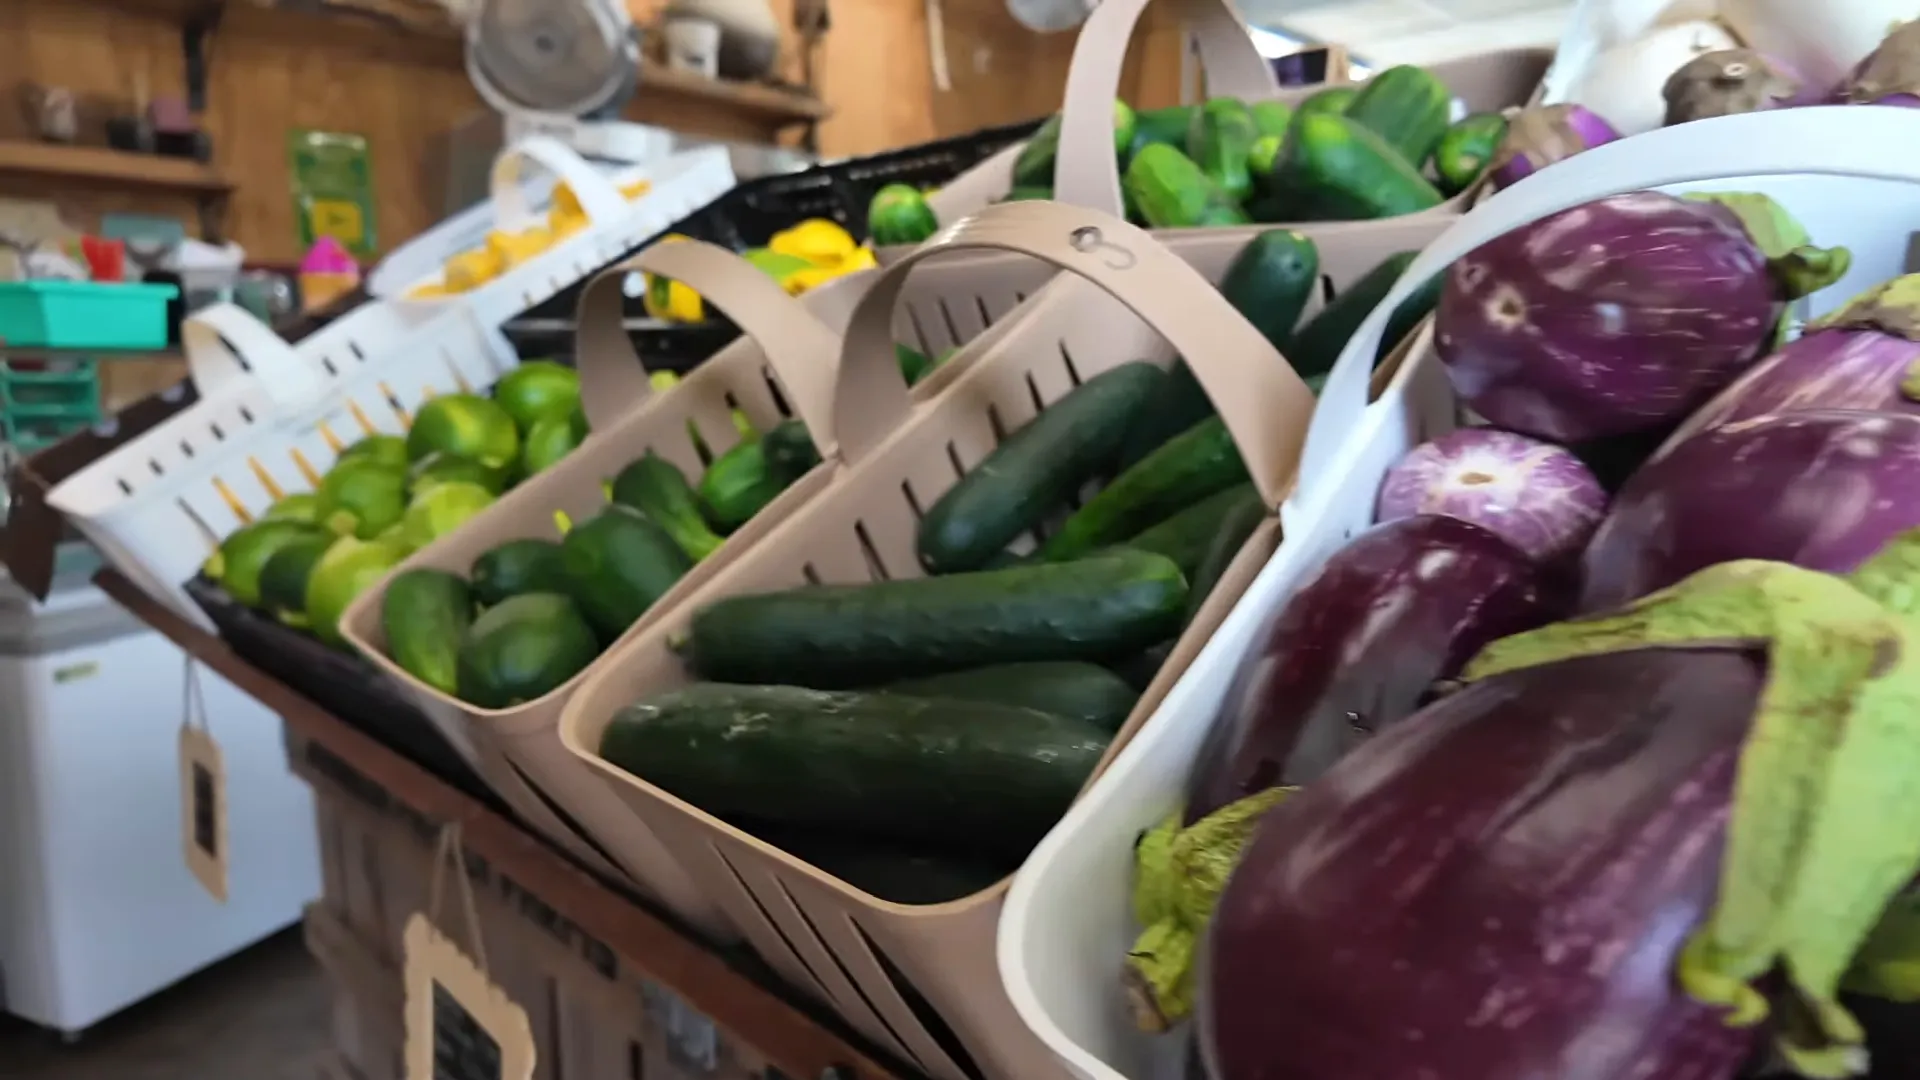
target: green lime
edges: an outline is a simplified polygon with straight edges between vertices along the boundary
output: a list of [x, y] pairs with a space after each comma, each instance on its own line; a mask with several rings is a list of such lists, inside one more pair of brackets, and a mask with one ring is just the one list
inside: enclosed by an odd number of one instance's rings
[[585, 439], [587, 428], [583, 412], [577, 408], [569, 414], [547, 416], [536, 422], [528, 433], [522, 449], [521, 470], [524, 476], [532, 477], [562, 459]]
[[541, 418], [556, 414], [565, 415], [573, 410], [581, 400], [580, 379], [575, 369], [547, 360], [527, 361], [500, 379], [493, 389], [493, 398], [512, 418], [519, 432], [528, 433]]
[[348, 461], [368, 459], [391, 465], [404, 466], [408, 460], [406, 440], [402, 436], [387, 434], [378, 434], [368, 436], [352, 444], [342, 451], [335, 465]]
[[399, 520], [406, 507], [406, 471], [402, 468], [372, 460], [350, 460], [338, 464], [322, 479], [318, 492], [318, 521], [337, 532], [365, 539], [375, 536]]
[[312, 569], [306, 586], [305, 609], [310, 629], [322, 640], [335, 645], [343, 644], [339, 622], [346, 609], [356, 597], [376, 583], [408, 555], [403, 546], [389, 541], [344, 538], [329, 548]]
[[281, 520], [313, 522], [318, 520], [320, 501], [317, 493], [298, 493], [285, 496], [274, 503], [263, 516], [263, 520]]
[[325, 530], [309, 522], [286, 520], [262, 520], [242, 527], [226, 538], [204, 568], [208, 576], [220, 582], [234, 600], [247, 607], [257, 607], [261, 601], [260, 586], [261, 574], [269, 559], [288, 543], [322, 534]]
[[443, 483], [460, 482], [476, 484], [497, 495], [507, 487], [507, 469], [491, 467], [476, 460], [442, 452], [433, 452], [415, 463], [409, 474], [410, 489], [414, 498]]
[[400, 525], [401, 537], [410, 548], [416, 550], [453, 531], [466, 521], [494, 503], [495, 495], [486, 488], [477, 484], [460, 481], [448, 481], [437, 485], [417, 495], [408, 507]]
[[418, 461], [434, 451], [469, 458], [490, 466], [505, 468], [518, 460], [519, 434], [513, 418], [498, 402], [472, 394], [450, 394], [432, 398], [423, 404], [415, 416], [407, 438], [409, 460]]

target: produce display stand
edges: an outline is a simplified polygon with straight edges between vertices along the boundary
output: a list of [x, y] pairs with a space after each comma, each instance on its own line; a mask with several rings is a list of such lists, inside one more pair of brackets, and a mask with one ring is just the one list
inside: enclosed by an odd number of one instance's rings
[[103, 591], [199, 661], [282, 716], [296, 771], [313, 783], [319, 798], [329, 897], [316, 906], [307, 934], [330, 977], [349, 992], [337, 1005], [336, 1047], [374, 1060], [330, 1064], [333, 1075], [398, 1080], [391, 1057], [379, 1054], [397, 1029], [396, 931], [430, 871], [434, 838], [444, 826], [457, 826], [500, 981], [549, 1032], [538, 1076], [546, 1080], [616, 1080], [637, 1075], [755, 1080], [878, 1080], [907, 1074], [768, 988], [743, 960], [724, 955], [585, 871], [497, 812], [422, 770], [388, 747], [243, 661], [223, 643], [109, 568], [94, 578]]
[[1823, 315], [1868, 287], [1912, 270], [1909, 231], [1885, 223], [1920, 219], [1920, 168], [1881, 149], [1920, 137], [1920, 116], [1896, 107], [1810, 107], [1716, 118], [1655, 131], [1592, 149], [1503, 190], [1456, 221], [1422, 253], [1352, 338], [1323, 388], [1300, 461], [1299, 484], [1280, 509], [1285, 542], [1142, 730], [1034, 851], [1010, 893], [999, 931], [1000, 969], [1009, 995], [1029, 1026], [1079, 1080], [1164, 1080], [1179, 1076], [1185, 1032], [1152, 1037], [1135, 1029], [1115, 973], [1139, 929], [1129, 908], [1135, 838], [1181, 806], [1187, 779], [1235, 675], [1269, 618], [1332, 554], [1374, 522], [1375, 496], [1388, 469], [1411, 449], [1466, 422], [1432, 346], [1432, 321], [1401, 346], [1385, 386], [1370, 394], [1368, 373], [1391, 312], [1425, 281], [1486, 242], [1541, 218], [1607, 196], [1639, 190], [1756, 192], [1773, 197], [1821, 243], [1845, 245], [1853, 257], [1847, 277], [1802, 302], [1796, 315]]

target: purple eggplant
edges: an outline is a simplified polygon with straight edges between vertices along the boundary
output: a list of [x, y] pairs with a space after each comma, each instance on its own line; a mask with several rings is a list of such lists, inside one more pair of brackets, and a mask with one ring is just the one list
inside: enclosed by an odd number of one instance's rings
[[1762, 659], [1739, 651], [1652, 650], [1568, 661], [1497, 676], [1449, 696], [1351, 755], [1265, 818], [1213, 913], [1198, 1011], [1200, 1036], [1212, 1077], [1226, 1080], [1730, 1080], [1752, 1052], [1762, 1028], [1732, 1029], [1717, 1010], [1684, 996], [1673, 976], [1678, 951], [1715, 902], [1734, 775], [1765, 673]]
[[1920, 275], [1906, 275], [1869, 290], [1832, 315], [1809, 326], [1802, 337], [1762, 361], [1689, 418], [1674, 435], [1674, 443], [1708, 427], [1775, 413], [1813, 409], [1850, 409], [1920, 413]]
[[1616, 496], [1583, 556], [1580, 611], [1604, 611], [1672, 584], [1705, 567], [1734, 559], [1768, 559], [1838, 574], [1852, 570], [1895, 535], [1920, 523], [1920, 415], [1833, 410], [1809, 410], [1756, 418], [1710, 428], [1667, 448], [1640, 469]]
[[1669, 126], [1709, 118], [1814, 103], [1806, 94], [1804, 81], [1782, 63], [1750, 49], [1740, 48], [1703, 53], [1671, 73], [1662, 91], [1667, 107], [1664, 123]]
[[1449, 268], [1436, 313], [1436, 348], [1457, 394], [1492, 425], [1564, 444], [1626, 434], [1677, 423], [1762, 357], [1775, 341], [1781, 302], [1829, 283], [1845, 270], [1844, 252], [1810, 248], [1800, 227], [1764, 196], [1716, 196], [1717, 202], [1642, 191], [1611, 197], [1544, 218], [1484, 245]]
[[1877, 48], [1858, 64], [1840, 90], [1841, 99], [1848, 103], [1908, 107], [1920, 106], [1920, 19], [1897, 26], [1885, 37]]
[[1354, 745], [1418, 710], [1438, 680], [1449, 679], [1488, 642], [1553, 620], [1559, 595], [1538, 566], [1510, 543], [1478, 525], [1440, 515], [1418, 515], [1379, 525], [1354, 539], [1285, 603], [1238, 672], [1190, 777], [1185, 821], [1194, 822], [1229, 804], [1278, 784], [1296, 784], [1316, 777]]
[[1462, 428], [1416, 447], [1387, 472], [1377, 500], [1376, 520], [1389, 521], [1421, 513], [1445, 514], [1484, 526], [1543, 564], [1579, 553], [1604, 512], [1607, 496], [1592, 472], [1568, 449], [1519, 435], [1490, 428]]
[[1548, 166], [1592, 148], [1617, 140], [1620, 136], [1605, 120], [1579, 104], [1556, 104], [1521, 109], [1510, 121], [1507, 133], [1489, 168], [1496, 189], [1507, 187]]

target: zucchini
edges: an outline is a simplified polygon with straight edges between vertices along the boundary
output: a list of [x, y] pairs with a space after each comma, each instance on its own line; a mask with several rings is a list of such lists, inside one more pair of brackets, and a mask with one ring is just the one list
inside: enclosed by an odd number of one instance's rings
[[1248, 480], [1248, 470], [1223, 419], [1217, 416], [1205, 420], [1168, 442], [1115, 479], [1078, 509], [1042, 546], [1042, 557], [1054, 561], [1072, 559], [1128, 539], [1211, 495]]
[[1024, 854], [1058, 821], [1105, 750], [1108, 735], [1081, 722], [1017, 707], [856, 692], [826, 693], [785, 686], [694, 684], [638, 701], [616, 714], [602, 735], [599, 752], [605, 760], [720, 818], [778, 821], [789, 828], [842, 836], [871, 836], [944, 850]]
[[881, 688], [886, 692], [916, 697], [987, 702], [1019, 706], [1055, 715], [1078, 719], [1106, 732], [1117, 732], [1139, 700], [1136, 692], [1111, 672], [1095, 664], [1075, 662], [1030, 662], [1005, 664], [892, 683]]
[[[1304, 380], [1326, 375], [1367, 316], [1383, 301], [1418, 253], [1410, 251], [1392, 255], [1334, 298], [1301, 327], [1284, 353]], [[1391, 317], [1375, 358], [1376, 363], [1389, 354], [1435, 308], [1444, 279], [1438, 274], [1424, 286], [1406, 299]]]
[[1317, 113], [1339, 115], [1345, 113], [1360, 93], [1358, 86], [1342, 85], [1324, 89], [1309, 96], [1298, 105], [1295, 110], [1296, 115]]
[[1262, 503], [1255, 487], [1249, 482], [1233, 486], [1197, 502], [1162, 522], [1125, 541], [1123, 548], [1157, 554], [1171, 560], [1189, 580], [1196, 573], [1208, 549], [1224, 522], [1237, 505], [1248, 502]]
[[709, 527], [704, 517], [698, 496], [678, 467], [649, 450], [625, 467], [613, 481], [611, 501], [640, 512], [665, 531], [695, 563], [703, 560], [719, 548], [725, 540]]
[[1157, 143], [1144, 146], [1129, 163], [1123, 177], [1123, 195], [1151, 228], [1177, 228], [1233, 226], [1250, 223], [1236, 201], [1200, 167], [1175, 147]]
[[1203, 553], [1192, 575], [1187, 609], [1182, 623], [1183, 628], [1190, 624], [1206, 600], [1257, 528], [1271, 513], [1260, 500], [1235, 500], [1219, 523], [1218, 530]]
[[1218, 289], [1234, 308], [1283, 354], [1302, 312], [1319, 287], [1319, 256], [1312, 239], [1288, 229], [1270, 229], [1257, 234], [1232, 261]]
[[1375, 132], [1409, 164], [1417, 168], [1427, 160], [1449, 126], [1452, 98], [1450, 90], [1430, 73], [1410, 65], [1399, 65], [1375, 74], [1364, 83], [1344, 113], [1347, 118]]
[[1433, 151], [1432, 163], [1442, 191], [1449, 196], [1456, 195], [1470, 188], [1485, 172], [1504, 141], [1509, 126], [1506, 118], [1497, 112], [1469, 116], [1448, 128]]
[[1188, 589], [1178, 566], [1163, 557], [1140, 551], [1115, 551], [1068, 563], [1026, 565], [945, 577], [891, 580], [856, 586], [817, 586], [719, 600], [694, 614], [684, 647], [695, 670], [705, 679], [739, 683], [790, 683], [825, 689], [871, 687], [904, 678], [1020, 661], [1067, 660], [1101, 661], [1135, 651], [1176, 631]]
[[1367, 220], [1409, 214], [1436, 207], [1445, 200], [1433, 185], [1380, 136], [1348, 116], [1304, 113], [1298, 115], [1280, 161], [1279, 179], [1284, 189], [1299, 195], [1308, 216], [1338, 220]]
[[932, 574], [976, 570], [1051, 513], [1063, 508], [1081, 487], [1114, 464], [1134, 416], [1167, 385], [1167, 373], [1149, 363], [1134, 360], [1100, 373], [1058, 400], [1008, 437], [928, 508], [918, 528], [917, 547], [921, 563]]
[[1245, 199], [1252, 190], [1252, 179], [1247, 168], [1250, 150], [1260, 133], [1246, 104], [1234, 98], [1217, 97], [1209, 100], [1197, 109], [1191, 119], [1186, 142], [1187, 155], [1224, 192], [1237, 203]]

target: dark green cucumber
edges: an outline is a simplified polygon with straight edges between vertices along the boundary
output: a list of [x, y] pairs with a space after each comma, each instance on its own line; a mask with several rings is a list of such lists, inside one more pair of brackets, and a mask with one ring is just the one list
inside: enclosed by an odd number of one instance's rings
[[1168, 382], [1163, 391], [1144, 403], [1134, 419], [1117, 463], [1121, 471], [1129, 468], [1175, 437], [1215, 413], [1215, 408], [1198, 379], [1184, 359], [1177, 359], [1168, 370]]
[[887, 692], [927, 698], [978, 701], [1019, 706], [1080, 720], [1107, 732], [1117, 732], [1139, 700], [1137, 692], [1104, 667], [1084, 662], [1026, 662], [1005, 664], [893, 683], [880, 688]]
[[1380, 136], [1348, 116], [1304, 112], [1297, 117], [1281, 158], [1279, 178], [1283, 188], [1303, 198], [1303, 211], [1316, 218], [1339, 220], [1367, 220], [1410, 214], [1438, 206], [1445, 198], [1418, 170]]
[[[1049, 186], [1053, 184], [1061, 127], [1061, 116], [1057, 113], [1047, 119], [1029, 140], [1017, 156], [1012, 169], [1012, 178], [1014, 186]], [[1115, 100], [1112, 107], [1113, 145], [1116, 157], [1124, 156], [1130, 149], [1136, 136], [1137, 126], [1136, 114], [1124, 101]]]
[[897, 362], [903, 377], [910, 387], [926, 375], [932, 368], [932, 360], [924, 353], [908, 345], [896, 343], [894, 347]]
[[1283, 354], [1302, 312], [1319, 287], [1319, 255], [1312, 239], [1288, 229], [1270, 229], [1257, 234], [1233, 260], [1220, 284], [1220, 293]]
[[1042, 557], [1054, 561], [1069, 560], [1123, 541], [1222, 490], [1247, 481], [1249, 472], [1223, 419], [1215, 415], [1168, 442], [1117, 477], [1074, 512], [1042, 546]]
[[467, 581], [454, 574], [437, 569], [417, 568], [400, 573], [388, 584], [382, 602], [382, 623], [389, 655], [406, 672], [447, 695], [457, 692], [459, 647], [473, 621], [474, 602]]
[[480, 614], [459, 647], [458, 688], [460, 698], [483, 708], [502, 709], [534, 701], [569, 681], [599, 655], [599, 641], [577, 605], [566, 595], [538, 592], [518, 594]]
[[559, 542], [529, 537], [506, 542], [482, 554], [472, 565], [469, 576], [475, 599], [483, 606], [493, 606], [513, 596], [531, 592], [565, 592], [567, 584]]
[[1268, 518], [1271, 511], [1258, 499], [1243, 499], [1234, 502], [1219, 523], [1217, 533], [1207, 546], [1191, 577], [1188, 607], [1183, 619], [1183, 627], [1191, 623], [1199, 610], [1260, 524]]
[[561, 543], [562, 564], [569, 586], [567, 591], [603, 642], [609, 644], [622, 634], [689, 570], [694, 563], [668, 532], [645, 515], [615, 503], [600, 514], [571, 528]]
[[1245, 199], [1252, 189], [1252, 178], [1248, 171], [1249, 151], [1260, 133], [1247, 105], [1236, 98], [1216, 97], [1207, 101], [1197, 109], [1191, 119], [1186, 144], [1187, 154], [1216, 185], [1237, 203]]
[[1003, 202], [1028, 201], [1053, 201], [1054, 193], [1051, 185], [1024, 185], [1014, 187], [998, 201]]
[[[1327, 374], [1365, 318], [1383, 301], [1418, 253], [1409, 251], [1394, 254], [1342, 291], [1300, 328], [1284, 353], [1303, 379]], [[1376, 355], [1376, 362], [1389, 354], [1436, 306], [1443, 278], [1437, 275], [1395, 309]]]
[[1124, 542], [1123, 548], [1157, 554], [1171, 560], [1189, 580], [1196, 573], [1210, 545], [1219, 532], [1222, 524], [1238, 505], [1248, 502], [1261, 503], [1259, 495], [1250, 482], [1230, 487], [1192, 505]]
[[1304, 113], [1345, 114], [1360, 92], [1357, 86], [1344, 85], [1325, 89], [1311, 95], [1300, 103], [1295, 110], [1296, 115]]
[[1508, 120], [1497, 112], [1469, 116], [1448, 128], [1433, 151], [1432, 161], [1442, 192], [1450, 196], [1459, 194], [1472, 186], [1485, 172], [1504, 140], [1508, 129]]
[[1253, 103], [1248, 108], [1255, 125], [1257, 133], [1261, 136], [1284, 137], [1290, 126], [1294, 110], [1284, 102], [1268, 100]]
[[1134, 361], [1120, 365], [1087, 380], [1010, 435], [927, 509], [918, 531], [918, 554], [925, 569], [937, 574], [977, 569], [1050, 514], [1064, 507], [1081, 487], [1113, 465], [1125, 441], [1132, 418], [1167, 385], [1167, 373], [1149, 363]]
[[[820, 463], [822, 459], [804, 423], [796, 419], [788, 419], [774, 426], [762, 439], [763, 451], [769, 475], [783, 490]], [[935, 367], [947, 357], [945, 353], [931, 361]]]
[[1113, 663], [1110, 668], [1119, 677], [1139, 692], [1144, 694], [1166, 662], [1176, 643], [1172, 638]]
[[1142, 147], [1150, 143], [1157, 143], [1184, 148], [1193, 115], [1197, 110], [1197, 106], [1183, 105], [1136, 112], [1135, 138], [1130, 152], [1137, 154]]
[[1176, 564], [1152, 553], [1119, 550], [1068, 563], [1029, 565], [943, 577], [892, 580], [857, 586], [816, 586], [719, 600], [694, 614], [684, 648], [702, 678], [735, 683], [795, 683], [825, 689], [881, 685], [898, 679], [1020, 661], [1079, 660], [1097, 662], [1134, 651], [1174, 633], [1185, 604], [1187, 585]]
[[1196, 163], [1173, 146], [1155, 143], [1142, 147], [1128, 165], [1123, 177], [1123, 193], [1150, 228], [1218, 227], [1248, 224], [1249, 220], [1236, 201]]
[[695, 684], [640, 700], [617, 713], [600, 737], [602, 758], [721, 818], [777, 821], [789, 828], [842, 836], [870, 836], [948, 851], [1024, 853], [1058, 821], [1104, 751], [1109, 735], [1081, 722], [1017, 707], [856, 692], [825, 693], [792, 687]]
[[1345, 111], [1345, 116], [1375, 132], [1408, 163], [1417, 168], [1425, 162], [1448, 128], [1452, 101], [1451, 91], [1429, 72], [1410, 65], [1398, 65], [1373, 75], [1363, 85]]
[[613, 480], [611, 501], [638, 511], [666, 531], [694, 563], [708, 557], [724, 543], [724, 539], [709, 527], [704, 517], [698, 496], [679, 468], [650, 450], [628, 465]]
[[950, 854], [930, 855], [908, 846], [862, 838], [852, 840], [789, 828], [781, 824], [744, 820], [734, 823], [749, 834], [878, 899], [896, 904], [927, 905], [946, 903], [977, 894], [1011, 875], [1019, 867], [1020, 858], [987, 858]]
[[770, 471], [761, 437], [745, 439], [712, 461], [699, 483], [697, 490], [704, 515], [715, 530], [723, 534], [730, 533], [743, 525], [775, 498], [785, 487]]

